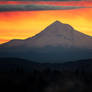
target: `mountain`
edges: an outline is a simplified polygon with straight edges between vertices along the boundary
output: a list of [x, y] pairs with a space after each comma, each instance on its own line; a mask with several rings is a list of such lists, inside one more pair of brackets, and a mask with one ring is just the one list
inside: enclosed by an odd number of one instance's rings
[[40, 47], [47, 46], [56, 46], [71, 47], [76, 47], [83, 48], [83, 47], [85, 48], [92, 49], [92, 44], [89, 42], [92, 42], [92, 37], [89, 36], [79, 32], [73, 29], [70, 25], [61, 23], [62, 22], [56, 21], [54, 23], [50, 25], [40, 33], [33, 37], [32, 39], [34, 42], [31, 41], [31, 38], [26, 39], [27, 44], [25, 45], [29, 46], [29, 41], [32, 42], [31, 47], [32, 45], [35, 46], [35, 45]]
[[0, 57], [17, 57], [31, 60], [41, 62], [50, 62], [48, 63], [56, 62], [60, 63], [73, 60], [71, 61], [82, 59], [87, 59], [92, 57], [92, 37], [84, 34], [78, 31], [77, 31], [72, 27], [68, 24], [64, 24], [58, 21], [55, 21], [55, 22], [51, 24], [41, 32], [33, 37], [25, 39], [26, 40], [17, 40], [19, 39], [12, 40], [6, 43], [0, 45]]

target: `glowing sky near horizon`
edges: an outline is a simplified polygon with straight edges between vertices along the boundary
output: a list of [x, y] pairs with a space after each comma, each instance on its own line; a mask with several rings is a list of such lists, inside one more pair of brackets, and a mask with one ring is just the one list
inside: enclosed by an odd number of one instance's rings
[[49, 25], [53, 23], [53, 22], [57, 20], [63, 23], [66, 23], [71, 25], [75, 29], [88, 35], [92, 36], [92, 8], [82, 8], [80, 9], [64, 10], [56, 10], [40, 11], [19, 11], [13, 12], [15, 11], [9, 12], [0, 12], [0, 43], [3, 43], [8, 41], [12, 39], [23, 39], [34, 36], [35, 35], [40, 32], [44, 29]]

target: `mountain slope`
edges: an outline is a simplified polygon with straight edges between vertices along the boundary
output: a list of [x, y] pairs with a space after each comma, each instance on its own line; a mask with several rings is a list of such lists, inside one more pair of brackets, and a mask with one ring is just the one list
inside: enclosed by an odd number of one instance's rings
[[[62, 46], [66, 47], [64, 46], [70, 46], [68, 47], [72, 46], [75, 46], [81, 48], [84, 46], [85, 48], [89, 48], [92, 49], [92, 44], [89, 42], [92, 42], [92, 37], [89, 36], [79, 32], [73, 29], [70, 25], [61, 23], [62, 22], [57, 21], [47, 27], [46, 29], [32, 38], [32, 40], [35, 42], [32, 42], [31, 46], [34, 45], [43, 47], [41, 46], [52, 46], [50, 45], [57, 46]], [[28, 43], [28, 47], [29, 45], [29, 40], [31, 43], [31, 38], [29, 38], [25, 41]]]
[[61, 60], [64, 61], [76, 60], [83, 59], [91, 58], [92, 56], [92, 37], [79, 32], [74, 29], [69, 25], [68, 24], [64, 24], [58, 21], [56, 21], [50, 25], [46, 28], [40, 33], [31, 38], [30, 38], [23, 40], [12, 40], [9, 42], [1, 45], [0, 48], [0, 57], [20, 57], [33, 60], [33, 61], [48, 62], [61, 62]]

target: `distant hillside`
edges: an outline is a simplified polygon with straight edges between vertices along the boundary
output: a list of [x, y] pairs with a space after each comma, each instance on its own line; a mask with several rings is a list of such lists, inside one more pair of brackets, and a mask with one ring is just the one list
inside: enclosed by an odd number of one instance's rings
[[39, 63], [26, 60], [17, 58], [0, 58], [0, 72], [30, 72], [35, 70], [39, 70], [42, 71], [46, 69], [57, 70], [64, 71], [68, 71], [75, 72], [76, 70], [83, 71], [92, 72], [92, 59], [84, 60], [75, 61], [63, 63]]
[[37, 63], [23, 59], [17, 58], [0, 58], [0, 71], [3, 72], [3, 71], [10, 72], [19, 72], [17, 71], [22, 72], [29, 72], [33, 70], [35, 68], [37, 68], [38, 63]]

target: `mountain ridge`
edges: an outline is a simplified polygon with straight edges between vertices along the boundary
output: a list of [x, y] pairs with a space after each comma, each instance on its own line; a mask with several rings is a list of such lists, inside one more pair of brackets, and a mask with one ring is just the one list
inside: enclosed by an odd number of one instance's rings
[[30, 38], [30, 37], [24, 40], [12, 40], [9, 42], [2, 45], [1, 46], [0, 53], [0, 57], [4, 57], [5, 56], [9, 57], [9, 56], [21, 57], [26, 59], [30, 59], [34, 61], [42, 61], [42, 62], [46, 61], [50, 62], [55, 61], [53, 62], [66, 61], [75, 60], [91, 58], [92, 56], [92, 37], [91, 37], [80, 32], [75, 30], [75, 29], [68, 24], [65, 24], [58, 21], [55, 21], [55, 22], [51, 24], [47, 27], [41, 32], [33, 37]]
[[[41, 36], [41, 40], [42, 38], [43, 40], [46, 35], [45, 41], [47, 38], [47, 36], [50, 37], [51, 40], [53, 40], [53, 39], [55, 40], [54, 41], [58, 39], [59, 40], [59, 38], [61, 35], [63, 39], [70, 40], [70, 41], [74, 40], [75, 37], [73, 37], [77, 35], [75, 34], [79, 34], [76, 36], [81, 36], [83, 38], [87, 37], [85, 38], [91, 38], [91, 36], [85, 35], [85, 34], [80, 32], [76, 30], [68, 24], [64, 24], [60, 22], [57, 20], [55, 22], [49, 25], [49, 26], [39, 33], [32, 37], [30, 37], [26, 39], [23, 40], [17, 39], [9, 41], [8, 43], [14, 43], [15, 41], [15, 46], [18, 45], [20, 44], [18, 43], [23, 43], [23, 41], [25, 41], [24, 44], [26, 41], [26, 45], [27, 45], [27, 41], [31, 40], [30, 41], [32, 40], [39, 39], [40, 35]], [[53, 35], [55, 36], [51, 38], [52, 35]], [[54, 39], [56, 36], [57, 39]], [[3, 46], [5, 44], [4, 42]], [[54, 46], [56, 44], [55, 42]], [[50, 41], [50, 43], [51, 42], [53, 41]], [[28, 44], [29, 46], [29, 41]], [[68, 36], [69, 34], [69, 38]], [[43, 35], [43, 39], [42, 37]]]

